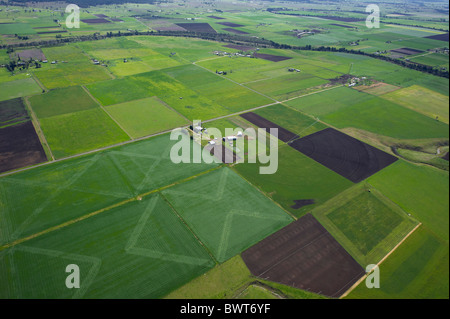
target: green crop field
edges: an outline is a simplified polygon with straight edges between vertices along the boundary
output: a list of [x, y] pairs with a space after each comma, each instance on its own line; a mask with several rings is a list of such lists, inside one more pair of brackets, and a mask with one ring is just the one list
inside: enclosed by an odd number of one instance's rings
[[2, 89], [0, 92], [0, 101], [7, 100], [19, 97], [23, 97], [40, 93], [42, 90], [33, 78], [28, 78], [24, 79], [11, 81], [5, 83], [1, 83]]
[[381, 279], [380, 289], [368, 289], [363, 282], [346, 298], [365, 299], [448, 299], [449, 293], [449, 274], [448, 270], [449, 264], [449, 252], [448, 243], [444, 244], [429, 231], [425, 227], [420, 227], [384, 262], [380, 265]]
[[[344, 190], [352, 185], [350, 181], [330, 170], [306, 156], [288, 146], [279, 148], [279, 166], [277, 172], [272, 175], [259, 175], [259, 165], [247, 163], [240, 164], [234, 167], [236, 171], [253, 184], [262, 190], [275, 201], [279, 203], [287, 210], [299, 218], [316, 206], [322, 204], [329, 199], [337, 195]], [[292, 208], [295, 204], [294, 200], [314, 200], [316, 204], [298, 209]]]
[[82, 87], [76, 86], [60, 89], [56, 89], [44, 94], [29, 98], [33, 110], [40, 119], [45, 118], [82, 111], [98, 107], [94, 100], [90, 97]]
[[406, 88], [384, 95], [383, 98], [419, 112], [428, 116], [434, 119], [438, 118], [445, 123], [449, 124], [449, 97], [419, 86], [416, 85]]
[[312, 134], [327, 128], [327, 126], [320, 122], [314, 119], [292, 109], [282, 105], [279, 104], [255, 111], [255, 113], [292, 132], [302, 137]]
[[125, 132], [100, 108], [96, 108], [88, 110], [72, 113], [54, 116], [49, 118], [44, 118], [40, 119], [40, 124], [55, 157], [60, 158], [93, 150], [106, 146], [123, 142], [129, 139]]
[[219, 262], [223, 262], [246, 249], [260, 240], [290, 223], [293, 219], [289, 215], [231, 170], [227, 168], [223, 168], [183, 184], [178, 185], [161, 192], [179, 213], [193, 231], [198, 234], [199, 238]]
[[447, 124], [435, 120], [382, 98], [376, 97], [363, 103], [357, 103], [321, 117], [324, 121], [339, 128], [353, 127], [365, 130], [382, 135], [398, 138], [409, 139], [449, 137], [449, 128]]
[[166, 106], [159, 99], [152, 97], [154, 98], [149, 98], [110, 106], [106, 108], [107, 112], [134, 138], [145, 136], [155, 133], [178, 127], [187, 125], [189, 122], [184, 118]]
[[360, 184], [344, 192], [337, 197], [329, 201], [324, 205], [313, 210], [314, 215], [327, 229], [363, 267], [380, 262], [418, 223], [407, 216], [408, 215], [375, 189], [371, 189], [369, 185]]
[[448, 172], [425, 166], [417, 166], [403, 161], [399, 161], [374, 175], [368, 179], [369, 183], [398, 205], [405, 211], [410, 214], [430, 229], [440, 238], [448, 242], [449, 237], [448, 233], [449, 221], [448, 209], [450, 203], [446, 200], [449, 187], [448, 184]]
[[[174, 213], [166, 202], [158, 195], [153, 195], [139, 202], [136, 201], [62, 229], [55, 234], [48, 234], [9, 250], [0, 252], [2, 271], [15, 273], [19, 282], [2, 281], [0, 294], [4, 298], [157, 298], [162, 296], [212, 267], [214, 263], [206, 251]], [[82, 274], [81, 289], [71, 290], [62, 285], [66, 278], [65, 267], [70, 264], [77, 264]]]

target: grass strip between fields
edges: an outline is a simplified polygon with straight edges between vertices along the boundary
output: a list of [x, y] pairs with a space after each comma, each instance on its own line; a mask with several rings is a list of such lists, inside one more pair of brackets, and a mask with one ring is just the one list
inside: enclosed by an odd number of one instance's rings
[[32, 120], [33, 125], [40, 140], [45, 152], [47, 156], [47, 158], [51, 159], [54, 162], [55, 158], [48, 143], [42, 130], [38, 119], [29, 102], [28, 97], [24, 97], [24, 103], [29, 113]]

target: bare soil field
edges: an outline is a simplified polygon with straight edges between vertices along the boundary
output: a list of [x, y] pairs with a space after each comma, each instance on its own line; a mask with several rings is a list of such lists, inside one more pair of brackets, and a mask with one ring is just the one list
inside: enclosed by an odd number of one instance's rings
[[45, 153], [31, 121], [27, 121], [27, 122], [12, 126], [10, 126], [0, 129], [0, 173], [48, 161]]
[[207, 23], [177, 23], [178, 26], [190, 32], [209, 33], [218, 33]]
[[18, 123], [29, 119], [29, 117], [25, 107], [21, 98], [12, 99], [4, 101], [0, 101], [0, 127], [6, 126], [13, 125]]
[[286, 60], [292, 59], [292, 57], [280, 56], [273, 55], [269, 54], [256, 53], [255, 56], [255, 57], [267, 60], [273, 62], [278, 62]]
[[[28, 49], [30, 50], [26, 50], [18, 52], [17, 51], [17, 56], [21, 58], [20, 59], [25, 61], [30, 59], [45, 60], [46, 58], [44, 54], [41, 49]], [[38, 32], [38, 34], [45, 33], [55, 33], [55, 31], [50, 31], [46, 32]], [[63, 32], [68, 32], [66, 31], [65, 31]]]
[[380, 150], [332, 128], [328, 128], [303, 138], [293, 141], [290, 146], [351, 181], [357, 183], [367, 178], [398, 160], [398, 158]]
[[244, 51], [244, 52], [246, 51], [250, 51], [255, 50], [255, 47], [241, 45], [229, 44], [230, 45], [225, 45], [225, 47], [234, 49]]
[[228, 22], [218, 22], [218, 24], [219, 24], [230, 27], [243, 27], [244, 25], [234, 23]]
[[242, 258], [254, 276], [267, 280], [331, 297], [338, 298], [365, 274], [364, 270], [310, 213], [263, 240], [242, 253]]
[[427, 38], [437, 40], [448, 42], [449, 42], [449, 33], [445, 33], [447, 34], [442, 34], [425, 37]]
[[390, 52], [398, 53], [406, 55], [412, 55], [417, 54], [425, 52], [420, 50], [409, 48], [402, 48], [398, 49], [390, 50]]
[[98, 24], [107, 23], [111, 23], [111, 22], [103, 18], [100, 18], [96, 19], [88, 19], [80, 20], [83, 22], [89, 24]]

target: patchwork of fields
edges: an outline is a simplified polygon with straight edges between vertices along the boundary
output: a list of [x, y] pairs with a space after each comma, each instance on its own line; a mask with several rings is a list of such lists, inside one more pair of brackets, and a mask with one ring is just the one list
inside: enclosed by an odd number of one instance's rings
[[[369, 57], [347, 53], [253, 47], [252, 42], [240, 44], [183, 37], [138, 35], [140, 30], [245, 34], [292, 45], [329, 45], [351, 49], [357, 43], [363, 52], [386, 51], [434, 68], [448, 67], [448, 56], [441, 52], [446, 45], [443, 31], [432, 29], [430, 21], [418, 27], [384, 23], [383, 30], [364, 31], [356, 13], [341, 21], [319, 16], [307, 16], [303, 10], [216, 12], [193, 22], [188, 14], [160, 12], [158, 17], [149, 17], [153, 5], [142, 4], [141, 8], [130, 4], [130, 13], [106, 6], [82, 13], [82, 29], [67, 32], [64, 23], [56, 26], [49, 9], [42, 10], [40, 20], [30, 23], [32, 12], [21, 18], [0, 11], [0, 44], [11, 42], [20, 35], [47, 40], [48, 32], [60, 32], [61, 37], [134, 30], [137, 34], [41, 47], [39, 53], [48, 60], [35, 68], [0, 71], [0, 298], [161, 298], [166, 297], [317, 298], [425, 298], [448, 298], [449, 217], [448, 180], [449, 98], [448, 79]], [[241, 160], [236, 163], [219, 163], [210, 152], [202, 152], [208, 162], [196, 163], [191, 160], [209, 142], [197, 143], [191, 126], [188, 153], [179, 154], [183, 163], [175, 164], [170, 158], [177, 142], [168, 133], [175, 128], [187, 128], [198, 119], [207, 130], [235, 130], [280, 128], [275, 150], [271, 149], [249, 133], [233, 142], [215, 142]], [[370, 290], [362, 283], [348, 291], [364, 274], [367, 264], [380, 264], [383, 270], [382, 289]], [[67, 264], [77, 264], [81, 270], [81, 289], [71, 290], [64, 286]], [[261, 174], [260, 167], [269, 165], [263, 158], [249, 157], [276, 151], [277, 167], [275, 174]], [[427, 162], [416, 160], [406, 152], [421, 152], [434, 158]], [[294, 35], [306, 24], [316, 32], [303, 36]], [[1, 49], [0, 64], [9, 63], [11, 52]], [[23, 58], [34, 52], [21, 51]]]

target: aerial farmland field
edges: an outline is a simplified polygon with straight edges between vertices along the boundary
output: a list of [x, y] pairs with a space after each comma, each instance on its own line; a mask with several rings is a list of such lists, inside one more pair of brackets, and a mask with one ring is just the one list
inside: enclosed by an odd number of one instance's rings
[[[73, 0], [80, 12], [71, 16], [64, 1], [43, 1], [7, 0], [0, 3], [0, 299], [181, 299], [232, 299], [236, 305], [245, 305], [243, 299], [268, 299], [263, 303], [272, 306], [276, 300], [299, 309], [298, 299], [449, 299], [449, 96], [448, 1], [397, 0], [379, 3], [379, 26], [370, 27], [368, 1], [256, 1], [136, 0]], [[165, 310], [170, 317], [207, 309], [193, 306], [183, 313], [182, 302]], [[274, 307], [267, 315], [282, 317]], [[220, 315], [219, 302], [210, 316]]]

